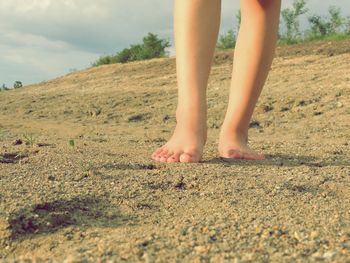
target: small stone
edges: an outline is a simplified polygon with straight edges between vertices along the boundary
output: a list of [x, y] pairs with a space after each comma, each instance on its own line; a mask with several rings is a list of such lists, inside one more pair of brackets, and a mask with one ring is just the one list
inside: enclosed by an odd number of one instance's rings
[[51, 181], [55, 181], [56, 178], [54, 176], [50, 175], [49, 177], [48, 175], [48, 180]]
[[306, 104], [305, 100], [300, 100], [297, 105], [298, 106], [305, 106]]
[[202, 228], [202, 233], [208, 233], [209, 232], [209, 228], [206, 226]]
[[319, 237], [319, 233], [317, 231], [313, 231], [310, 233], [310, 237], [313, 239], [317, 239], [315, 238]]
[[142, 114], [138, 114], [130, 116], [128, 118], [129, 123], [130, 122], [139, 122], [144, 120], [144, 115]]
[[149, 253], [144, 253], [142, 257], [145, 261], [147, 263], [153, 262], [151, 255], [147, 254]]
[[163, 122], [167, 122], [170, 118], [170, 116], [169, 115], [165, 115], [163, 118]]
[[335, 257], [336, 253], [335, 251], [328, 251], [323, 254], [323, 258], [331, 260]]
[[209, 250], [207, 246], [197, 246], [194, 248], [197, 254], [204, 254], [209, 252]]
[[18, 145], [22, 145], [23, 143], [24, 142], [20, 139], [18, 139], [14, 141], [13, 145], [16, 145], [14, 146]]
[[77, 258], [75, 256], [71, 255], [67, 256], [65, 260], [62, 262], [67, 263], [71, 263], [76, 262]]
[[252, 261], [254, 256], [254, 254], [252, 253], [248, 253], [244, 255], [243, 255], [242, 259], [245, 261]]
[[257, 120], [252, 120], [249, 125], [249, 128], [260, 128], [261, 126], [259, 121]]
[[322, 260], [323, 258], [323, 257], [320, 252], [316, 252], [311, 255], [311, 256], [316, 259]]
[[218, 240], [217, 239], [216, 235], [211, 235], [210, 237], [210, 241], [214, 242]]
[[294, 235], [293, 235], [296, 240], [301, 241], [302, 241], [302, 238], [298, 232], [294, 232]]
[[348, 239], [349, 239], [347, 235], [342, 235], [340, 238], [340, 242], [344, 243], [348, 241]]
[[217, 262], [225, 262], [224, 258], [225, 259], [223, 255], [214, 255], [214, 256], [210, 258], [210, 262], [214, 262], [212, 263]]
[[343, 103], [339, 102], [337, 102], [336, 107], [338, 108], [342, 108], [343, 107]]
[[144, 241], [140, 244], [144, 247], [148, 246], [150, 243], [150, 241], [148, 240], [146, 240]]

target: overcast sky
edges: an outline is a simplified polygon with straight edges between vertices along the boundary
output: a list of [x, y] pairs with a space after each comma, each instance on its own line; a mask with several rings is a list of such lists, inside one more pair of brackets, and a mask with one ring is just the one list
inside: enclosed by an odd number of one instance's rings
[[[174, 0], [49, 0], [0, 0], [0, 84], [5, 83], [11, 87], [16, 80], [22, 81], [25, 85], [50, 79], [67, 73], [72, 69], [83, 69], [87, 67], [101, 55], [114, 53], [132, 44], [141, 43], [144, 36], [149, 32], [155, 33], [162, 38], [169, 39], [173, 44], [173, 17], [172, 12]], [[329, 5], [335, 5], [342, 8], [343, 15], [350, 15], [350, 0], [308, 0], [309, 13], [325, 14]], [[222, 11], [221, 34], [234, 26], [235, 15], [239, 7], [239, 0], [222, 0]], [[289, 6], [293, 0], [283, 0], [283, 7]], [[171, 53], [175, 52], [173, 47]]]

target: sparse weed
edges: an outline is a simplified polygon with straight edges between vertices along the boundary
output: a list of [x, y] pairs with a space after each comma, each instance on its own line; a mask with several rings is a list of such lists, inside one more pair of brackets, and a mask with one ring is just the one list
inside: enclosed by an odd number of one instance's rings
[[25, 133], [24, 135], [23, 133], [24, 140], [26, 145], [30, 145], [32, 147], [34, 146], [36, 139], [32, 133]]
[[68, 145], [74, 149], [76, 144], [75, 145], [75, 140], [74, 139], [70, 139], [68, 142]]
[[88, 176], [94, 173], [95, 168], [93, 163], [91, 162], [86, 163], [82, 162], [80, 164], [80, 168], [82, 172], [85, 176]]
[[5, 138], [6, 134], [5, 130], [0, 128], [0, 141], [3, 141]]
[[26, 155], [24, 153], [20, 152], [14, 157], [16, 160], [20, 160], [19, 161], [20, 166], [22, 164], [22, 160]]

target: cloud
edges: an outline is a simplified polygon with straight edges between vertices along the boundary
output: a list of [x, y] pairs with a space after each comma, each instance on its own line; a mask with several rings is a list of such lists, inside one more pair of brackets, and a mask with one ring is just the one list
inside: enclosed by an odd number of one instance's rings
[[144, 35], [149, 31], [160, 31], [167, 32], [171, 25], [171, 8], [169, 8], [169, 2], [160, 0], [146, 1], [137, 1], [133, 0], [125, 1], [102, 0], [98, 1], [90, 0], [62, 0], [58, 1], [48, 0], [41, 1], [31, 0], [6, 0], [0, 4], [0, 12], [1, 20], [4, 20], [3, 26], [10, 30], [20, 31], [37, 35], [41, 35], [52, 40], [60, 40], [88, 51], [95, 52], [107, 52], [125, 47], [131, 41], [140, 41], [140, 36]]
[[[169, 39], [173, 44], [173, 1], [157, 0], [148, 1], [144, 0], [44, 0], [0, 0], [0, 86], [3, 81], [9, 85], [16, 80], [21, 80], [26, 84], [54, 78], [59, 75], [67, 73], [70, 68], [83, 68], [88, 66], [101, 55], [114, 53], [123, 49], [131, 44], [140, 43], [145, 35], [149, 32], [157, 33], [159, 37]], [[239, 0], [222, 0], [222, 12], [221, 33], [234, 27], [235, 14], [239, 7]], [[350, 9], [350, 2], [346, 0], [329, 1], [309, 0], [308, 5], [312, 11], [325, 13], [329, 5], [333, 4]], [[291, 5], [292, 0], [283, 0], [283, 6]], [[175, 47], [171, 47], [172, 53]]]
[[166, 1], [156, 0], [151, 2], [145, 1], [136, 1], [102, 0], [98, 1], [88, 0], [62, 0], [58, 1], [46, 0], [5, 0], [0, 2], [0, 36], [1, 40], [0, 49], [0, 82], [5, 82], [9, 85], [15, 80], [22, 79], [26, 84], [54, 77], [65, 73], [71, 68], [85, 68], [101, 54], [114, 53], [128, 46], [132, 43], [139, 43], [148, 32], [157, 32], [160, 37], [171, 38], [172, 31], [171, 26], [171, 7]]

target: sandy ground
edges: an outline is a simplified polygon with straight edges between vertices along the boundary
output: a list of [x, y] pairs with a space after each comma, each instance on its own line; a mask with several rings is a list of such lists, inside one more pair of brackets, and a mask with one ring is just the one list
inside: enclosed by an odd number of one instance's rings
[[208, 88], [208, 140], [202, 162], [197, 164], [166, 164], [153, 162], [150, 157], [154, 149], [162, 145], [170, 136], [175, 124], [176, 92], [175, 59], [163, 59], [119, 65], [103, 66], [69, 74], [64, 77], [0, 94], [0, 257], [5, 263], [17, 260], [72, 262], [328, 262], [350, 262], [350, 152], [349, 148], [350, 108], [350, 40], [279, 48], [266, 86], [260, 99], [249, 130], [251, 147], [269, 156], [265, 161], [241, 161], [225, 162], [217, 158], [217, 138], [226, 108], [232, 63], [232, 51], [217, 53]]

